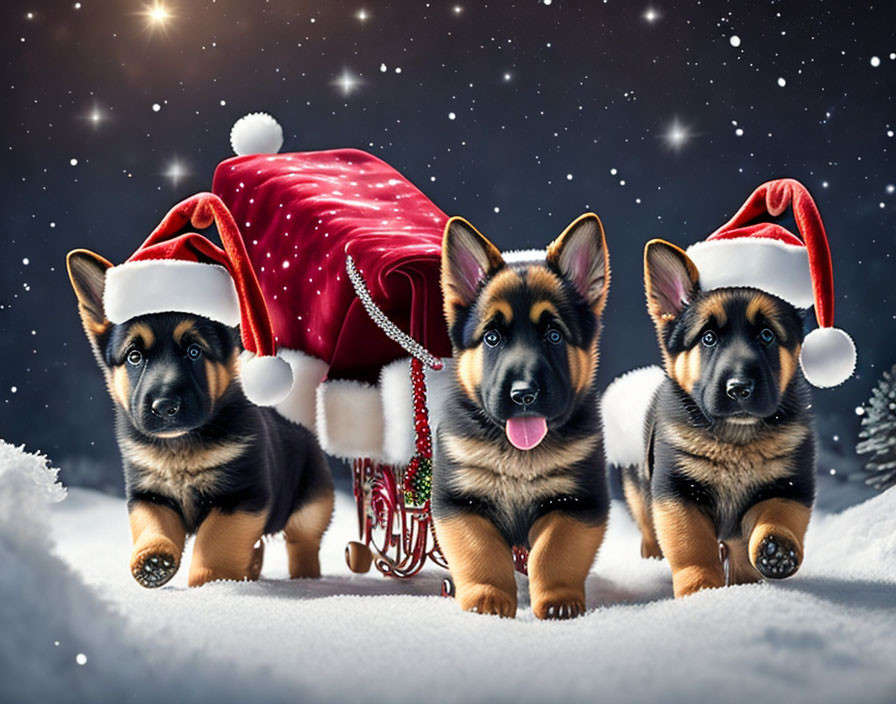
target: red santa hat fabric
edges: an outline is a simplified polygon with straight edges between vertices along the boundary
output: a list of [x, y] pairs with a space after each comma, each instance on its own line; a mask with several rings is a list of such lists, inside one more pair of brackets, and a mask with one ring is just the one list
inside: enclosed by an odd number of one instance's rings
[[[276, 356], [276, 346], [267, 307], [238, 229], [226, 207], [218, 197], [210, 193], [200, 193], [189, 198], [174, 207], [126, 263], [108, 269], [104, 293], [104, 305], [107, 317], [114, 323], [122, 323], [137, 316], [167, 312], [182, 312], [203, 316], [229, 326], [239, 325], [246, 354], [241, 360], [240, 378], [247, 398], [261, 405], [274, 405], [290, 392], [292, 376], [288, 365]], [[224, 249], [197, 232], [182, 232], [188, 227], [203, 229], [215, 223]]]
[[[364, 307], [346, 272], [346, 260], [349, 255], [381, 314], [438, 358], [450, 356], [451, 348], [443, 318], [439, 278], [441, 240], [447, 216], [401, 174], [377, 157], [351, 148], [317, 152], [243, 155], [222, 162], [215, 172], [213, 190], [227, 204], [241, 228], [266, 301], [282, 356], [299, 355], [301, 363], [292, 365], [297, 380], [294, 396], [278, 408], [289, 419], [315, 414], [316, 429], [325, 449], [338, 456], [382, 456], [384, 426], [379, 380], [382, 368], [408, 355], [403, 348], [386, 334]], [[309, 363], [315, 366], [318, 382], [325, 369], [326, 384], [297, 382]]]
[[[779, 297], [800, 308], [814, 307], [819, 327], [806, 336], [801, 353], [801, 366], [808, 381], [819, 388], [837, 386], [850, 377], [855, 369], [856, 351], [852, 339], [843, 331], [834, 327], [834, 282], [829, 244], [818, 208], [805, 186], [794, 179], [780, 179], [767, 182], [758, 187], [733, 217], [705, 240], [689, 247], [687, 253], [700, 272], [700, 287], [704, 290], [726, 287], [754, 287]], [[769, 220], [781, 215], [791, 208], [800, 236]]]

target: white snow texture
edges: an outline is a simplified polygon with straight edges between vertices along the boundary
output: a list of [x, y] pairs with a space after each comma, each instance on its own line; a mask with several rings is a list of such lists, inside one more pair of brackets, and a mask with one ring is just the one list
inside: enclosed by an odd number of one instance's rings
[[414, 702], [750, 702], [893, 702], [896, 684], [892, 661], [896, 638], [896, 491], [887, 492], [840, 514], [815, 515], [808, 537], [806, 562], [797, 577], [782, 583], [737, 586], [672, 601], [670, 576], [665, 562], [640, 560], [638, 532], [621, 504], [614, 502], [607, 538], [587, 584], [589, 614], [572, 622], [537, 622], [528, 607], [525, 578], [520, 577], [521, 611], [514, 621], [462, 613], [454, 601], [436, 596], [444, 572], [433, 568], [407, 582], [347, 573], [342, 554], [345, 542], [355, 537], [354, 505], [342, 495], [322, 552], [323, 579], [288, 581], [282, 540], [269, 540], [262, 581], [216, 583], [189, 590], [185, 584], [190, 545], [180, 573], [160, 590], [143, 590], [128, 574], [130, 545], [124, 500], [76, 489], [52, 510], [48, 503], [61, 495], [44, 460], [0, 442], [0, 701], [18, 702]]

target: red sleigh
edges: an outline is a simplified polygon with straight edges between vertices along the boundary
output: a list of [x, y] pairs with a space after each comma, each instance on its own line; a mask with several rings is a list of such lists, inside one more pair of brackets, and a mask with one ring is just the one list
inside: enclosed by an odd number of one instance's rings
[[[377, 158], [355, 149], [320, 152], [242, 156], [222, 162], [216, 171], [212, 190], [227, 204], [240, 227], [267, 302], [281, 356], [291, 364], [295, 383], [291, 395], [276, 408], [289, 419], [315, 429], [325, 451], [351, 461], [360, 539], [347, 543], [346, 560], [351, 571], [367, 572], [372, 564], [385, 576], [404, 578], [418, 573], [429, 561], [446, 568], [433, 528], [430, 513], [432, 446], [426, 378], [436, 379], [451, 350], [444, 321], [439, 280], [441, 240], [447, 217], [396, 170]], [[525, 554], [517, 553], [517, 565], [524, 570]]]

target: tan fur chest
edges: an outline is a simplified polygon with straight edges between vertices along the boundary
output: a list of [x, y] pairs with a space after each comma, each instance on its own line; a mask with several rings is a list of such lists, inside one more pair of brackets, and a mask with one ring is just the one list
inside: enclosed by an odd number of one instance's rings
[[792, 458], [797, 448], [805, 439], [809, 431], [806, 426], [794, 425], [777, 428], [765, 428], [755, 431], [744, 430], [753, 437], [740, 439], [745, 441], [730, 442], [722, 440], [703, 430], [673, 424], [662, 432], [663, 439], [684, 454], [679, 464], [680, 471], [711, 490], [722, 511], [737, 511], [756, 488], [789, 477], [794, 471]]
[[136, 488], [141, 491], [156, 493], [171, 499], [180, 505], [187, 523], [191, 524], [195, 518], [194, 498], [196, 493], [208, 493], [214, 489], [219, 479], [219, 468], [241, 457], [251, 443], [251, 438], [199, 445], [160, 447], [145, 445], [128, 439], [121, 446], [126, 458], [140, 469]]
[[533, 504], [558, 495], [568, 495], [576, 490], [577, 484], [569, 469], [574, 463], [579, 462], [593, 452], [597, 439], [591, 436], [560, 445], [546, 444], [528, 452], [504, 448], [477, 439], [448, 435], [444, 442], [444, 450], [457, 465], [450, 479], [452, 490], [463, 495], [485, 499], [509, 516]]

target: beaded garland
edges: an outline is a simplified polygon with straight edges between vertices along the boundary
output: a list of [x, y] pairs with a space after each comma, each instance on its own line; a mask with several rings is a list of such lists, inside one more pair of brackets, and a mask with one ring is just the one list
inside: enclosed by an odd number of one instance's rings
[[403, 485], [405, 503], [409, 505], [422, 505], [429, 501], [431, 493], [432, 463], [432, 442], [426, 402], [426, 390], [423, 363], [415, 357], [411, 362], [411, 377], [413, 389], [414, 423], [416, 442], [416, 453], [409, 463], [405, 471]]
[[433, 355], [422, 345], [395, 325], [374, 301], [361, 274], [355, 265], [353, 258], [349, 254], [346, 258], [346, 271], [358, 298], [370, 317], [387, 336], [398, 344], [414, 358], [423, 362], [433, 369], [439, 371], [442, 367], [441, 361]]

